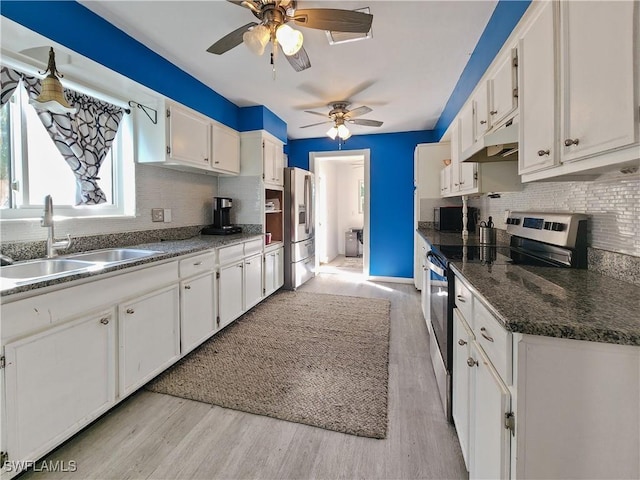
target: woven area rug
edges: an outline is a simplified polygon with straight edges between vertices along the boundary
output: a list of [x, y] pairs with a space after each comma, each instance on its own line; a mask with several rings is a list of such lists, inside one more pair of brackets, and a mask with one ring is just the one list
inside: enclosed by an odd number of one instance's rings
[[386, 437], [390, 301], [386, 300], [302, 292], [277, 292], [199, 347], [146, 386], [150, 390], [248, 412], [366, 437], [381, 438]]

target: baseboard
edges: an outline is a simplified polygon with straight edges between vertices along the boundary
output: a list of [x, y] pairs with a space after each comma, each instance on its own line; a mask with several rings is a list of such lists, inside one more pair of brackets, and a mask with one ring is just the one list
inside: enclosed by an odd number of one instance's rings
[[375, 276], [368, 276], [367, 280], [375, 282], [399, 283], [408, 284], [413, 284], [414, 281], [413, 278], [397, 277]]

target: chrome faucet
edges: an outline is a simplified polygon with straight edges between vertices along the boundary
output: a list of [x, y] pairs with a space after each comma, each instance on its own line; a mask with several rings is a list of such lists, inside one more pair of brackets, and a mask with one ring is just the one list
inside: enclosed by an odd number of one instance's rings
[[44, 212], [41, 222], [41, 226], [48, 228], [48, 235], [46, 243], [46, 258], [52, 258], [57, 255], [57, 251], [69, 248], [71, 244], [71, 239], [69, 233], [67, 236], [67, 240], [55, 241], [53, 213], [53, 203], [51, 195], [46, 195], [44, 201], [45, 205]]

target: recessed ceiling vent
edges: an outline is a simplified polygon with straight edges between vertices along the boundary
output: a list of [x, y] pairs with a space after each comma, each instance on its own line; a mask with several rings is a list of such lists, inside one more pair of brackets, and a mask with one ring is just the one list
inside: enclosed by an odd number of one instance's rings
[[[372, 37], [372, 28], [366, 33], [339, 32], [333, 31], [325, 31], [330, 45], [334, 45], [356, 41], [368, 39]], [[370, 14], [370, 7], [363, 7], [354, 11]]]

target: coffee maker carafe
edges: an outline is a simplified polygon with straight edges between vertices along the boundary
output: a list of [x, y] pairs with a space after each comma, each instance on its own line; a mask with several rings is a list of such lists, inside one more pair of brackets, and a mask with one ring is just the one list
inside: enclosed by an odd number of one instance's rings
[[223, 234], [232, 234], [241, 232], [241, 227], [237, 226], [231, 224], [231, 217], [232, 199], [227, 197], [213, 197], [213, 225], [202, 230], [202, 234], [216, 235]]

